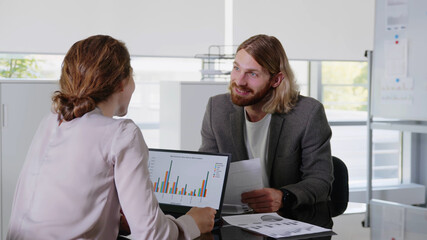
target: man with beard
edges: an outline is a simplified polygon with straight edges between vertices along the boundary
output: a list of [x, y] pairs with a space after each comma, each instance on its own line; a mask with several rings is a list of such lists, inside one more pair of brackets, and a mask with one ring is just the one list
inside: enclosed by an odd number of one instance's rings
[[257, 212], [270, 212], [328, 200], [330, 195], [333, 178], [333, 170], [330, 146], [331, 130], [327, 120], [323, 106], [317, 100], [300, 95], [293, 73], [284, 50], [279, 40], [272, 36], [256, 35], [243, 42], [237, 49], [229, 87], [230, 93], [218, 95], [210, 98], [206, 110], [201, 131], [202, 139], [201, 151], [227, 153], [232, 153], [232, 162], [256, 158], [260, 158], [264, 188], [248, 192], [242, 194], [242, 202], [247, 204]]

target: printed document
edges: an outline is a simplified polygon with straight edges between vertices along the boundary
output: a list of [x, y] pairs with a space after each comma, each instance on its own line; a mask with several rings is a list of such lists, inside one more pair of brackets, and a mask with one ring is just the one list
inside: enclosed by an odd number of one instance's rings
[[233, 162], [230, 165], [228, 177], [224, 199], [224, 203], [229, 204], [234, 204], [241, 205], [241, 194], [246, 192], [263, 188], [262, 176], [261, 171], [260, 161], [259, 157], [254, 159], [244, 160], [243, 161]]
[[246, 229], [250, 231], [259, 233], [270, 237], [277, 238], [291, 237], [296, 236], [306, 235], [325, 234], [321, 236], [334, 235], [336, 234], [330, 229], [324, 228], [314, 225], [302, 222], [281, 217], [276, 213], [262, 213], [260, 214], [247, 214], [228, 216], [224, 216], [223, 218], [228, 224], [232, 225]]

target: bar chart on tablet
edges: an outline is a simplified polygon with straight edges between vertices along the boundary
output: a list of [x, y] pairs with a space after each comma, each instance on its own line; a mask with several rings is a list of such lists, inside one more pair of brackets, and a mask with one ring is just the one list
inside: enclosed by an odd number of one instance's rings
[[202, 155], [198, 156], [194, 154], [190, 155], [165, 152], [155, 152], [150, 154], [150, 158], [148, 164], [149, 168], [150, 178], [153, 184], [153, 191], [160, 203], [173, 204], [188, 206], [213, 206], [218, 204], [217, 197], [221, 195], [223, 188], [223, 183], [224, 179], [223, 172], [225, 172], [226, 163], [220, 159], [216, 160], [217, 156]]
[[197, 188], [188, 188], [188, 183], [179, 183], [179, 174], [174, 182], [170, 177], [172, 170], [173, 161], [171, 159], [169, 170], [165, 172], [164, 177], [162, 182], [159, 176], [156, 183], [155, 181], [153, 189], [155, 193], [160, 193], [173, 194], [178, 195], [182, 195], [198, 197], [206, 197], [207, 187], [210, 172], [208, 171], [206, 175], [206, 178], [202, 180], [200, 186]]

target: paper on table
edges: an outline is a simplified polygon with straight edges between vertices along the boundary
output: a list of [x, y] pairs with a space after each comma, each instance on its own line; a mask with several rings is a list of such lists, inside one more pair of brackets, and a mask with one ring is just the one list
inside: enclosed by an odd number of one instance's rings
[[263, 188], [262, 176], [261, 172], [260, 159], [258, 158], [230, 163], [228, 177], [224, 199], [224, 203], [229, 204], [242, 204], [241, 199], [241, 193]]
[[241, 215], [227, 216], [223, 217], [224, 220], [230, 224], [239, 227], [255, 232], [257, 232], [270, 237], [277, 238], [296, 236], [312, 234], [321, 233], [331, 232], [331, 235], [335, 234], [331, 230], [314, 225], [302, 222], [281, 217], [276, 213], [262, 213], [260, 214], [245, 214]]

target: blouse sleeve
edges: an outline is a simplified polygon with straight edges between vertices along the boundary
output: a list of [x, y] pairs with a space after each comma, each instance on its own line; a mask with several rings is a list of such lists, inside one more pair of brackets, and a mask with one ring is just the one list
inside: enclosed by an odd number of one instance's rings
[[161, 210], [152, 189], [153, 185], [149, 177], [148, 164], [148, 149], [139, 128], [130, 120], [124, 120], [116, 135], [112, 144], [112, 153], [114, 161], [115, 181], [119, 199], [121, 206], [129, 224], [131, 230], [132, 238], [137, 239], [192, 239], [199, 236], [200, 232], [193, 218], [187, 214], [177, 219], [170, 216], [165, 216]]

